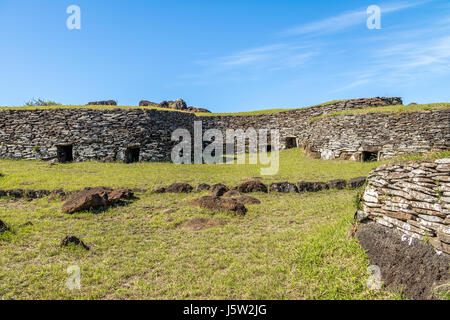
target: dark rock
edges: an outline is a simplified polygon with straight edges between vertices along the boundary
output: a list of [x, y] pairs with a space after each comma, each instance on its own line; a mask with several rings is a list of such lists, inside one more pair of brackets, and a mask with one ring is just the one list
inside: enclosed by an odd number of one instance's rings
[[331, 189], [336, 189], [340, 190], [344, 189], [347, 185], [347, 181], [345, 180], [340, 179], [338, 180], [333, 180], [328, 182], [328, 188]]
[[108, 100], [106, 101], [100, 101], [90, 102], [89, 101], [88, 106], [91, 105], [95, 105], [112, 106], [117, 106], [117, 102], [113, 100]]
[[133, 192], [127, 189], [117, 190], [113, 190], [109, 188], [99, 187], [94, 188], [87, 188], [83, 190], [78, 192], [70, 197], [63, 205], [62, 212], [70, 214], [77, 212], [96, 208], [115, 204], [122, 200], [130, 200], [133, 196]]
[[169, 108], [176, 110], [187, 110], [187, 105], [185, 101], [181, 99], [177, 99], [177, 100], [173, 102], [169, 102]]
[[1, 220], [0, 221], [0, 233], [4, 232], [8, 230], [9, 230], [8, 226]]
[[299, 192], [317, 192], [322, 190], [326, 190], [329, 188], [327, 184], [323, 182], [299, 182], [297, 185]]
[[244, 182], [235, 188], [238, 191], [242, 193], [246, 193], [259, 192], [268, 193], [268, 187], [260, 181], [256, 180], [252, 180]]
[[21, 227], [33, 226], [33, 223], [29, 221], [21, 225]]
[[373, 222], [365, 224], [361, 224], [358, 228], [356, 234], [363, 249], [366, 250], [371, 264], [379, 267], [381, 271], [381, 276], [384, 286], [390, 290], [402, 290], [406, 297], [410, 299], [434, 299], [433, 293], [435, 288], [449, 283], [450, 277], [450, 255], [443, 254], [438, 256], [432, 246], [420, 240], [408, 241], [402, 241], [403, 237], [403, 233], [398, 230], [385, 227]]
[[57, 189], [59, 190], [54, 190], [50, 193], [48, 197], [48, 201], [53, 201], [58, 199], [59, 200], [65, 200], [66, 196], [66, 193], [61, 189]]
[[209, 191], [211, 187], [209, 184], [202, 183], [198, 185], [197, 190], [198, 192], [205, 191]]
[[270, 191], [277, 192], [287, 193], [294, 192], [298, 192], [298, 187], [294, 184], [287, 182], [282, 182], [280, 183], [272, 183], [270, 187]]
[[222, 184], [216, 184], [211, 187], [210, 192], [211, 196], [220, 197], [224, 195], [225, 193], [229, 191], [229, 188], [226, 186]]
[[193, 187], [187, 183], [175, 183], [166, 188], [166, 192], [175, 193], [189, 193], [193, 191]]
[[233, 212], [237, 215], [241, 215], [242, 216], [246, 214], [247, 210], [245, 206], [240, 202], [235, 199], [231, 198], [216, 197], [210, 196], [205, 196], [191, 201], [191, 205], [197, 205], [205, 209], [216, 211], [228, 211]]
[[212, 113], [212, 112], [208, 110], [203, 108], [198, 108], [194, 107], [190, 106], [192, 107], [187, 108], [187, 111], [194, 113]]
[[160, 186], [159, 186], [154, 189], [154, 193], [160, 194], [164, 193], [168, 192], [167, 191], [166, 187]]
[[91, 249], [82, 241], [76, 237], [74, 236], [66, 236], [61, 242], [60, 246], [63, 247], [68, 246], [71, 244], [78, 246], [80, 246], [84, 249], [88, 251]]
[[20, 189], [15, 189], [13, 190], [9, 190], [8, 189], [7, 194], [9, 197], [18, 198], [22, 198], [24, 196], [25, 192], [24, 190]]
[[139, 102], [139, 106], [142, 107], [157, 107], [158, 105], [159, 104], [150, 101], [144, 100], [143, 100]]
[[231, 190], [227, 192], [222, 196], [225, 197], [237, 197], [241, 196], [240, 192], [236, 190]]
[[348, 183], [349, 188], [355, 189], [363, 186], [367, 180], [367, 178], [365, 177], [358, 177], [356, 178], [350, 179]]

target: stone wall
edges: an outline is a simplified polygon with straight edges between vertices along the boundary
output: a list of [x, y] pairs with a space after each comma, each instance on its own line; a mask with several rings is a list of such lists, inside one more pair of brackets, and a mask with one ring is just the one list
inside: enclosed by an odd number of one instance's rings
[[125, 110], [121, 109], [107, 110], [96, 110], [85, 109], [8, 110], [0, 112], [0, 157], [14, 159], [32, 159], [51, 160], [57, 157], [58, 146], [72, 145], [74, 161], [100, 160], [111, 161], [123, 161], [128, 147], [140, 147], [140, 160], [147, 161], [170, 161], [170, 155], [173, 144], [171, 140], [171, 133], [178, 128], [191, 129], [195, 115], [180, 112], [138, 109]]
[[440, 252], [450, 254], [450, 158], [440, 159], [441, 160], [412, 161], [383, 165], [372, 171], [368, 180], [368, 184], [362, 199], [362, 210], [357, 212], [358, 220], [363, 221], [368, 219], [388, 228], [397, 229], [409, 237], [425, 241], [430, 244]]
[[[243, 116], [198, 116], [188, 113], [171, 111], [140, 109], [120, 109], [98, 110], [86, 108], [66, 109], [8, 110], [3, 108], [0, 112], [0, 158], [51, 160], [66, 152], [64, 148], [70, 148], [74, 161], [98, 160], [103, 161], [124, 161], [129, 157], [143, 161], [170, 161], [171, 152], [175, 142], [171, 141], [172, 132], [179, 128], [187, 129], [193, 137], [194, 121], [202, 121], [204, 131], [208, 129], [218, 129], [225, 133], [227, 129], [277, 129], [280, 133], [281, 149], [288, 147], [288, 142], [299, 147], [306, 147], [311, 154], [325, 158], [350, 158], [357, 159], [369, 146], [381, 152], [383, 157], [389, 157], [399, 153], [421, 152], [449, 149], [450, 133], [449, 134], [450, 110], [401, 114], [373, 114], [356, 116], [326, 117], [310, 123], [313, 117], [341, 111], [403, 103], [400, 98], [372, 98], [347, 100], [323, 105], [271, 114]], [[139, 154], [129, 153], [139, 147]]]
[[314, 121], [309, 128], [305, 140], [309, 143], [310, 152], [324, 159], [332, 159], [339, 158], [360, 161], [364, 152], [375, 154], [378, 159], [385, 158], [390, 158], [397, 155], [416, 153], [424, 153], [432, 151], [442, 151], [450, 149], [450, 109], [432, 111], [401, 113], [375, 113], [324, 117]]
[[270, 114], [243, 116], [206, 116], [201, 118], [205, 130], [213, 128], [218, 129], [225, 133], [226, 129], [240, 129], [247, 130], [248, 128], [261, 129], [278, 129], [280, 133], [280, 149], [286, 148], [286, 144], [287, 138], [295, 138], [297, 146], [301, 147], [307, 145], [308, 141], [310, 120], [314, 117], [346, 110], [352, 110], [356, 109], [378, 107], [390, 105], [402, 105], [401, 98], [378, 98], [344, 100], [328, 104], [281, 112]]

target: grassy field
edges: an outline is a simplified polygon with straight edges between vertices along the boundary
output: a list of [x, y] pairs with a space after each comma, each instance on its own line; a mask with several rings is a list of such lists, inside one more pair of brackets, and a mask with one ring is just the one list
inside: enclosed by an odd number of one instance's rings
[[[248, 206], [249, 212], [245, 217], [235, 217], [227, 213], [215, 213], [188, 205], [190, 200], [204, 194], [153, 194], [150, 190], [157, 185], [178, 181], [215, 183], [220, 182], [233, 186], [246, 177], [259, 176], [258, 166], [247, 165], [181, 166], [160, 163], [124, 164], [76, 163], [51, 166], [47, 163], [32, 161], [4, 161], [0, 162], [0, 189], [57, 189], [74, 190], [89, 186], [100, 186], [143, 188], [149, 191], [136, 194], [138, 199], [125, 206], [117, 206], [101, 212], [84, 212], [73, 215], [61, 214], [62, 202], [43, 199], [30, 201], [4, 198], [0, 200], [0, 218], [10, 226], [11, 230], [0, 235], [0, 299], [285, 299], [401, 299], [401, 293], [369, 290], [366, 285], [368, 260], [356, 239], [348, 239], [355, 209], [355, 197], [359, 190], [324, 191], [317, 193], [291, 194], [254, 194], [263, 204]], [[361, 163], [305, 159], [299, 149], [281, 152], [280, 173], [263, 181], [267, 182], [288, 180], [294, 182], [302, 180], [323, 181], [338, 178], [351, 178], [367, 174], [381, 163]], [[198, 217], [221, 219], [226, 225], [196, 231], [182, 229], [185, 222]], [[67, 268], [75, 264], [81, 268], [81, 289], [72, 291], [66, 288]], [[92, 250], [86, 251], [76, 247], [59, 248], [61, 238], [72, 234], [80, 237]], [[33, 222], [31, 226], [22, 226], [27, 222]]]
[[346, 110], [338, 112], [327, 114], [312, 118], [311, 121], [326, 117], [330, 117], [344, 115], [353, 115], [373, 113], [396, 113], [415, 112], [419, 112], [437, 110], [450, 109], [450, 103], [431, 103], [433, 104], [428, 104], [406, 105], [396, 105], [381, 107], [366, 108], [360, 109]]

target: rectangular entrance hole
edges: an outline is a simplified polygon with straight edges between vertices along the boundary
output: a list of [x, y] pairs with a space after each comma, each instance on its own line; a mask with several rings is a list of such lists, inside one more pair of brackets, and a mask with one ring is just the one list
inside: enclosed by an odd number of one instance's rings
[[378, 152], [376, 151], [363, 151], [362, 154], [362, 162], [373, 162], [378, 161]]
[[286, 149], [288, 149], [297, 148], [298, 144], [297, 146], [297, 139], [294, 137], [287, 137], [286, 140]]
[[57, 146], [57, 158], [60, 163], [65, 163], [72, 162], [73, 160], [73, 146], [71, 145], [59, 145], [61, 146]]
[[125, 162], [128, 163], [135, 163], [140, 161], [140, 148], [138, 147], [129, 147], [125, 152]]

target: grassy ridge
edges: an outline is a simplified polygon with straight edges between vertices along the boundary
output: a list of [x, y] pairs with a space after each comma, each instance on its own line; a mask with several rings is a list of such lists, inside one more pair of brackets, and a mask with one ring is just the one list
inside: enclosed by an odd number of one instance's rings
[[342, 111], [323, 115], [311, 118], [311, 122], [322, 118], [328, 117], [332, 117], [344, 115], [355, 115], [373, 113], [395, 113], [418, 112], [449, 109], [450, 107], [450, 103], [434, 103], [430, 104], [425, 104], [411, 105], [403, 106], [395, 105], [380, 107], [367, 108], [347, 110]]

